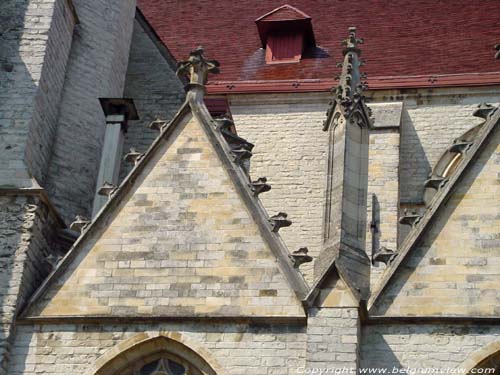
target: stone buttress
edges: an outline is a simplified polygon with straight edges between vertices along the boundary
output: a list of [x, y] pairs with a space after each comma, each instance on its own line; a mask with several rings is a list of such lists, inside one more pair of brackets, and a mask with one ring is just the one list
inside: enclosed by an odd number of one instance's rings
[[326, 196], [323, 234], [323, 247], [315, 264], [315, 283], [308, 300], [311, 305], [308, 322], [308, 341], [307, 364], [309, 368], [357, 367], [360, 317], [359, 312], [368, 298], [369, 290], [370, 261], [365, 251], [367, 186], [368, 164], [368, 132], [371, 127], [370, 111], [365, 104], [362, 92], [364, 88], [363, 75], [359, 70], [361, 63], [358, 45], [363, 41], [355, 37], [356, 28], [350, 28], [348, 37], [344, 42], [342, 71], [339, 84], [335, 89], [324, 126], [329, 136], [329, 147]]

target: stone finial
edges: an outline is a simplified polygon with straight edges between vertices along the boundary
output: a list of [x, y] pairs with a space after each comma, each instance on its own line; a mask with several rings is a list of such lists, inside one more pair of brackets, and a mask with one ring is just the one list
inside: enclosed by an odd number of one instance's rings
[[396, 253], [392, 250], [385, 247], [381, 247], [377, 252], [373, 254], [372, 261], [372, 265], [376, 262], [381, 262], [387, 265], [391, 263], [394, 258], [396, 257], [397, 253]]
[[497, 51], [495, 55], [495, 59], [500, 59], [500, 44], [496, 44], [494, 48]]
[[312, 262], [313, 258], [311, 256], [307, 255], [308, 253], [308, 248], [306, 247], [302, 247], [295, 251], [291, 254], [289, 256], [293, 263], [293, 267], [297, 269], [301, 265], [305, 263]]
[[70, 229], [77, 232], [82, 233], [85, 229], [90, 223], [89, 219], [83, 216], [79, 215], [78, 214], [75, 218], [75, 222], [74, 220], [70, 225]]
[[106, 181], [98, 191], [98, 195], [105, 196], [106, 196], [109, 198], [113, 195], [117, 188], [116, 186]]
[[361, 51], [358, 46], [363, 43], [363, 39], [356, 37], [356, 27], [350, 27], [348, 37], [342, 43], [344, 46], [343, 52], [344, 58], [343, 62], [336, 65], [342, 68], [341, 73], [337, 78], [339, 81], [338, 85], [332, 89], [333, 97], [329, 104], [329, 108], [327, 112], [327, 119], [324, 123], [323, 130], [328, 130], [335, 113], [340, 111], [346, 120], [350, 118], [352, 114], [359, 109], [365, 118], [365, 122], [371, 123], [370, 117], [371, 112], [365, 103], [365, 99], [362, 93], [367, 87], [365, 80], [366, 74], [360, 72], [360, 66], [365, 64], [360, 59]]
[[266, 177], [262, 177], [255, 180], [257, 181], [252, 181], [250, 185], [251, 189], [255, 196], [257, 196], [260, 194], [271, 190], [271, 186], [267, 183], [267, 179]]
[[283, 212], [281, 212], [269, 218], [269, 221], [272, 227], [272, 231], [276, 233], [283, 227], [287, 227], [291, 225], [292, 223], [293, 222], [287, 219], [287, 214]]
[[206, 85], [208, 74], [209, 72], [215, 74], [219, 73], [219, 63], [215, 60], [206, 60], [203, 55], [204, 49], [200, 46], [190, 53], [188, 60], [179, 62], [176, 73], [179, 76], [190, 76], [190, 82], [187, 87], [188, 89], [195, 86], [200, 87]]
[[144, 155], [143, 153], [138, 152], [135, 148], [131, 148], [127, 154], [125, 155], [124, 160], [125, 161], [129, 163], [134, 163], [135, 166], [140, 160], [141, 160]]

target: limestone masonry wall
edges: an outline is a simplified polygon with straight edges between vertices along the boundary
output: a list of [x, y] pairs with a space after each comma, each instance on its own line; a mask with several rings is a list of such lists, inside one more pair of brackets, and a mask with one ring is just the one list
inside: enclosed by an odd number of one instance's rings
[[[300, 104], [286, 98], [268, 98], [269, 102], [247, 102], [245, 97], [231, 99], [230, 104], [238, 134], [254, 144], [250, 175], [255, 179], [266, 176], [273, 189], [259, 196], [269, 214], [273, 215], [279, 212], [287, 212], [293, 223], [291, 227], [283, 228], [280, 232], [291, 252], [307, 245], [310, 254], [314, 257], [318, 255], [322, 241], [323, 204], [325, 199], [327, 149], [328, 135], [321, 130], [326, 106], [323, 102], [316, 103]], [[312, 262], [300, 267], [307, 277], [308, 281], [312, 283]]]
[[305, 336], [304, 327], [289, 325], [262, 325], [225, 323], [221, 324], [200, 323], [133, 324], [121, 325], [69, 325], [20, 326], [8, 375], [27, 375], [43, 373], [48, 375], [63, 374], [86, 374], [98, 358], [116, 345], [140, 333], [145, 333], [151, 336], [157, 335], [161, 332], [177, 332], [196, 344], [197, 348], [191, 348], [203, 356], [200, 349], [206, 349], [227, 375], [286, 375], [297, 374], [296, 369], [305, 367]]
[[[271, 191], [260, 196], [269, 213], [286, 211], [294, 224], [280, 232], [291, 251], [303, 246], [308, 246], [312, 256], [316, 257], [321, 246], [326, 166], [327, 134], [321, 130], [329, 95], [325, 94], [232, 95], [228, 97], [238, 134], [255, 144], [251, 165], [252, 177], [266, 176], [272, 187]], [[400, 135], [396, 130], [379, 130], [372, 132], [370, 140], [369, 179], [368, 196], [376, 194], [380, 206], [381, 232], [379, 244], [395, 250], [397, 237], [403, 238], [406, 233], [404, 229], [396, 229], [395, 224], [399, 203], [394, 201], [398, 195], [394, 191], [398, 184], [398, 174], [400, 202], [413, 204], [421, 202], [424, 182], [433, 165], [454, 139], [481, 121], [471, 115], [473, 111], [481, 102], [495, 103], [498, 99], [494, 86], [490, 89], [467, 89], [469, 95], [449, 89], [437, 89], [431, 92], [409, 94], [392, 96], [387, 92], [378, 92], [373, 95], [373, 103], [403, 102], [402, 126]], [[312, 279], [312, 262], [301, 267], [308, 281]], [[380, 263], [374, 271], [373, 283], [377, 280], [379, 272], [385, 266]], [[367, 223], [371, 221], [370, 211]], [[399, 160], [395, 157], [399, 150]], [[395, 172], [399, 164], [399, 173]]]
[[356, 308], [314, 308], [309, 311], [307, 334], [307, 368], [312, 371], [314, 368], [326, 370], [330, 368], [357, 368], [357, 363], [359, 348], [359, 325], [358, 312]]
[[493, 342], [500, 340], [500, 327], [492, 325], [447, 325], [418, 324], [414, 325], [378, 325], [362, 327], [361, 367], [377, 367], [390, 369], [411, 367], [419, 369], [434, 368], [442, 369], [459, 367], [475, 351]]
[[0, 346], [0, 374], [4, 374], [8, 357], [8, 353], [14, 329], [14, 317], [27, 299], [41, 283], [51, 269], [51, 264], [45, 259], [48, 255], [55, 252], [56, 248], [52, 246], [53, 232], [57, 227], [46, 206], [35, 197], [7, 196], [0, 196], [0, 301], [1, 315]]
[[9, 186], [28, 187], [32, 185], [31, 176], [35, 177], [41, 185], [46, 175], [57, 120], [58, 108], [72, 36], [75, 20], [66, 0], [35, 0], [30, 2], [15, 0], [4, 0], [0, 8], [0, 154], [0, 186]]

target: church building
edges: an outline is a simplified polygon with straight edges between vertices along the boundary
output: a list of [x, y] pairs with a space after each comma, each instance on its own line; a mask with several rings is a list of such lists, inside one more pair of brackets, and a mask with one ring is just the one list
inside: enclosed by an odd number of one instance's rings
[[284, 375], [307, 374], [500, 374], [500, 1], [402, 0], [388, 2], [368, 0], [213, 1], [193, 0], [1, 0], [0, 15], [0, 375]]

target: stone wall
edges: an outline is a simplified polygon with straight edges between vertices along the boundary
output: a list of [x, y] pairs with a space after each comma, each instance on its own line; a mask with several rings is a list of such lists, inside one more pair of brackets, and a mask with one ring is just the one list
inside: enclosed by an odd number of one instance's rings
[[309, 371], [321, 371], [328, 373], [329, 369], [357, 369], [358, 365], [359, 341], [359, 330], [360, 328], [357, 308], [314, 308], [309, 310], [307, 333], [307, 367]]
[[[81, 373], [86, 375], [95, 363], [105, 352], [126, 340], [144, 332], [153, 337], [163, 332], [186, 338], [189, 346], [203, 357], [203, 352], [207, 352], [220, 367], [223, 375], [282, 375], [297, 374], [297, 368], [305, 368], [305, 330], [303, 326], [258, 324], [214, 323], [185, 323], [138, 324], [116, 325], [72, 325], [20, 326], [8, 375], [27, 375], [43, 373], [48, 375]], [[189, 343], [196, 343], [194, 347]]]
[[12, 340], [11, 336], [14, 329], [14, 317], [19, 310], [52, 268], [47, 258], [50, 254], [54, 255], [54, 261], [58, 253], [58, 248], [53, 244], [54, 232], [58, 226], [47, 207], [37, 197], [13, 196], [0, 196], [0, 301], [1, 315], [0, 348], [0, 374], [4, 373], [8, 356], [9, 347]]
[[32, 1], [4, 0], [0, 10], [0, 154], [0, 186], [30, 187], [33, 183], [32, 176], [42, 185], [45, 179], [57, 122], [59, 104], [75, 21], [68, 0], [38, 0]]
[[479, 153], [473, 160], [454, 188], [445, 204], [436, 212], [435, 217], [422, 237], [421, 241], [411, 250], [392, 279], [373, 310], [375, 315], [411, 315], [498, 316], [500, 312], [498, 307], [500, 278], [499, 268], [500, 264], [500, 206], [499, 202], [500, 188], [498, 181], [500, 173], [500, 123], [490, 133]]
[[[249, 97], [230, 98], [230, 106], [238, 134], [255, 145], [251, 162], [251, 174], [253, 178], [267, 177], [272, 190], [259, 196], [270, 216], [280, 212], [286, 212], [293, 223], [291, 227], [281, 229], [280, 233], [290, 250], [294, 251], [303, 246], [308, 246], [310, 256], [316, 257], [319, 253], [322, 241], [323, 219], [323, 209], [325, 197], [328, 134], [322, 131], [322, 122], [325, 118], [326, 101], [304, 98], [306, 103], [300, 103], [300, 98], [277, 96]], [[310, 283], [312, 282], [313, 266], [311, 262], [300, 267]]]
[[53, 283], [31, 313], [35, 316], [147, 316], [154, 315], [183, 317], [192, 316], [233, 316], [288, 317], [303, 318], [305, 314], [301, 304], [282, 271], [275, 256], [260, 232], [258, 227], [198, 121], [186, 114], [186, 119], [176, 121], [174, 130], [156, 149], [151, 159], [146, 159], [130, 190], [121, 196], [115, 195], [114, 205], [101, 217], [73, 251], [77, 254]]
[[90, 216], [95, 190], [105, 126], [104, 115], [98, 99], [102, 97], [122, 97], [135, 11], [135, 0], [75, 0], [74, 3], [80, 22], [76, 30], [68, 64], [61, 103], [57, 132], [50, 165], [48, 179], [46, 187], [53, 202], [67, 223], [71, 222], [76, 214]]
[[420, 369], [433, 368], [442, 369], [459, 367], [474, 352], [493, 342], [500, 340], [500, 327], [496, 325], [482, 325], [466, 324], [462, 325], [436, 324], [419, 324], [405, 325], [377, 325], [362, 327], [361, 368], [386, 368], [390, 370], [410, 367]]
[[[326, 179], [327, 134], [321, 131], [329, 94], [303, 94], [229, 95], [230, 105], [239, 135], [254, 143], [251, 171], [252, 176], [266, 176], [273, 189], [260, 197], [269, 213], [286, 211], [294, 224], [280, 232], [291, 251], [307, 245], [313, 258], [318, 255], [321, 245]], [[373, 97], [373, 104], [381, 103], [404, 102], [400, 133], [395, 130], [378, 130], [371, 134], [368, 197], [376, 193], [380, 208], [381, 230], [379, 244], [395, 250], [397, 237], [401, 241], [407, 233], [406, 228], [398, 228], [396, 224], [400, 203], [405, 207], [417, 205], [422, 201], [423, 185], [433, 165], [454, 139], [481, 121], [471, 115], [473, 111], [481, 102], [495, 103], [498, 99], [498, 87], [462, 90], [450, 89], [420, 90], [411, 93], [380, 91], [368, 94]], [[308, 281], [312, 280], [312, 263], [301, 267]], [[381, 263], [374, 269], [372, 282], [376, 282], [378, 276], [385, 266]], [[371, 220], [371, 204], [369, 204], [368, 224]], [[367, 243], [372, 242], [369, 236]]]
[[[169, 63], [168, 57], [161, 53], [159, 47], [152, 41], [153, 36], [145, 31], [146, 26], [136, 18], [130, 51], [130, 55], [126, 78], [124, 96], [133, 99], [140, 117], [140, 121], [130, 121], [123, 149], [124, 156], [131, 148], [135, 148], [140, 152], [145, 152], [158, 135], [158, 131], [152, 130], [147, 127], [155, 119], [170, 121], [179, 109], [185, 96], [182, 83], [177, 77], [173, 68]], [[121, 172], [121, 180], [130, 171], [133, 165], [122, 163]]]

